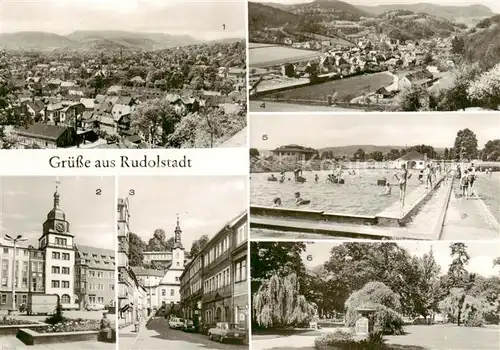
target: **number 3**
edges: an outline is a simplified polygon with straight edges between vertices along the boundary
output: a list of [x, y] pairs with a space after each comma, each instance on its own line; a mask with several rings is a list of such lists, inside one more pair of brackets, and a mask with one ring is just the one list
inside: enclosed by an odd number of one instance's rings
[[129, 191], [129, 195], [133, 196], [134, 194], [135, 196], [135, 190], [134, 189], [130, 189]]

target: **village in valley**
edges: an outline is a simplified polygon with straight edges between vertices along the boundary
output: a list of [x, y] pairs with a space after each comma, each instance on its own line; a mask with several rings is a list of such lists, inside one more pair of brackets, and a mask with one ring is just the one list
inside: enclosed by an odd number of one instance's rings
[[249, 3], [249, 52], [251, 111], [260, 112], [309, 110], [314, 111], [416, 111], [428, 110], [453, 111], [471, 108], [490, 110], [499, 108], [498, 96], [484, 86], [489, 76], [493, 76], [492, 82], [496, 87], [499, 82], [499, 16], [483, 5], [461, 6], [442, 6], [435, 4], [360, 6], [346, 2], [317, 0], [312, 2], [288, 4], [278, 1]]
[[69, 34], [58, 34], [42, 31], [9, 31], [7, 15], [16, 13], [15, 4], [4, 5], [4, 31], [0, 36], [0, 144], [3, 149], [18, 148], [159, 148], [224, 147], [228, 140], [238, 138], [237, 145], [243, 144], [246, 124], [246, 44], [239, 32], [230, 32], [222, 22], [212, 31], [211, 38], [197, 38], [193, 36], [158, 32], [110, 30], [76, 30]]

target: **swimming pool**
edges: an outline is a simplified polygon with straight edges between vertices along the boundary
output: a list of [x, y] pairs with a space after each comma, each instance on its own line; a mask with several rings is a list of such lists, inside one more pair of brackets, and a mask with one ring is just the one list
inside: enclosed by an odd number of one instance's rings
[[[396, 170], [372, 169], [357, 170], [356, 175], [349, 175], [347, 169], [343, 177], [345, 181], [344, 185], [333, 184], [325, 181], [327, 172], [316, 172], [319, 176], [318, 182], [314, 181], [315, 172], [309, 171], [302, 173], [307, 181], [301, 184], [294, 182], [292, 172], [286, 175], [293, 180], [284, 183], [266, 181], [272, 173], [252, 173], [250, 181], [251, 191], [251, 197], [250, 201], [252, 205], [272, 206], [274, 197], [280, 197], [282, 201], [282, 207], [309, 210], [320, 210], [332, 213], [337, 213], [363, 215], [374, 215], [388, 207], [399, 199], [399, 190], [397, 186], [392, 186], [392, 194], [388, 196], [379, 196], [384, 187], [377, 186], [377, 180], [386, 177], [392, 185], [397, 183], [393, 176]], [[408, 182], [407, 189], [408, 194], [420, 184], [418, 180], [418, 171], [410, 171], [412, 176]], [[295, 206], [294, 192], [300, 192], [302, 199], [311, 200], [309, 205], [299, 207]], [[274, 175], [279, 177], [279, 173]]]

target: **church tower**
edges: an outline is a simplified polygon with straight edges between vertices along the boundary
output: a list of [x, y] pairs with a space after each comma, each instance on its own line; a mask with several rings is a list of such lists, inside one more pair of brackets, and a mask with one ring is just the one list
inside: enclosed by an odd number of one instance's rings
[[66, 218], [64, 211], [60, 207], [59, 182], [56, 182], [56, 186], [53, 198], [53, 207], [47, 215], [47, 220], [43, 223], [42, 234], [39, 240], [39, 249], [43, 251], [45, 256], [45, 294], [58, 294], [62, 304], [74, 304], [74, 279], [75, 273], [74, 269], [75, 261], [74, 237], [70, 232], [70, 225]]
[[182, 229], [181, 231], [179, 220], [179, 216], [177, 216], [177, 223], [174, 232], [174, 245], [172, 249], [172, 262], [171, 269], [179, 269], [183, 270], [184, 268], [184, 262], [185, 254], [181, 239]]

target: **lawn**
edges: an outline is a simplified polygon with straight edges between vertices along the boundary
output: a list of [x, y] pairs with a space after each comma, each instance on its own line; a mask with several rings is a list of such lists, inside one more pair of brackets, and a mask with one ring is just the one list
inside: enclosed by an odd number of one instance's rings
[[447, 325], [417, 326], [405, 326], [404, 330], [408, 334], [401, 336], [386, 336], [387, 344], [395, 344], [405, 346], [418, 345], [431, 350], [442, 350], [440, 349], [453, 350], [471, 349], [480, 350], [498, 350], [498, 345], [500, 341], [500, 330], [498, 326], [493, 326], [473, 328], [460, 327], [446, 324]]
[[314, 58], [318, 58], [321, 56], [321, 52], [315, 51], [305, 50], [282, 46], [257, 46], [254, 44], [250, 44], [249, 55], [249, 63], [250, 67], [262, 68], [280, 65], [280, 64], [307, 61]]
[[326, 100], [328, 95], [332, 95], [334, 92], [338, 92], [341, 98], [351, 99], [361, 95], [366, 92], [374, 92], [380, 88], [388, 86], [393, 83], [393, 77], [384, 72], [370, 74], [360, 75], [338, 80], [331, 81], [315, 85], [301, 87], [277, 93], [266, 95], [266, 97], [271, 97], [277, 94], [284, 97], [284, 99], [317, 100]]

